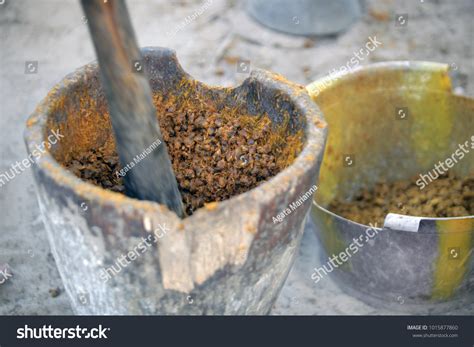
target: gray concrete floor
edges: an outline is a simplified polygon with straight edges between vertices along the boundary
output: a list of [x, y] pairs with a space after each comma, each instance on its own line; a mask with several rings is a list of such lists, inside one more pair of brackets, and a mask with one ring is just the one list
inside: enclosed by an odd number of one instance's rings
[[[355, 51], [362, 47], [370, 36], [376, 35], [382, 45], [362, 61], [362, 65], [387, 60], [425, 60], [442, 62], [452, 65], [466, 94], [474, 96], [473, 26], [474, 0], [433, 1], [427, 0], [379, 1], [366, 1], [367, 12], [360, 21], [339, 37], [309, 39], [278, 34], [257, 24], [243, 12], [244, 2], [215, 0], [203, 14], [173, 35], [164, 34], [175, 28], [202, 5], [202, 1], [128, 0], [128, 5], [139, 41], [141, 46], [162, 46], [174, 48], [185, 70], [198, 79], [214, 85], [236, 85], [247, 76], [236, 72], [236, 59], [249, 60], [251, 69], [257, 67], [275, 71], [298, 83], [305, 84], [346, 63]], [[7, 170], [11, 164], [26, 157], [22, 136], [25, 120], [49, 89], [66, 74], [94, 59], [94, 52], [78, 1], [48, 0], [0, 0], [0, 172]], [[0, 314], [72, 314], [71, 309], [54, 263], [39, 214], [31, 172], [26, 171], [0, 189], [0, 264], [9, 263], [14, 275], [0, 287]], [[392, 310], [371, 307], [343, 293], [329, 275], [315, 287], [310, 278], [312, 269], [320, 264], [317, 242], [312, 229], [312, 224], [308, 224], [299, 255], [279, 298], [274, 307], [273, 314], [314, 314], [339, 315], [420, 313], [404, 310], [402, 302], [398, 309]], [[405, 28], [395, 27], [395, 14], [408, 14], [408, 24]], [[25, 74], [25, 61], [38, 61], [38, 66], [35, 74]], [[474, 304], [446, 314], [473, 314]]]

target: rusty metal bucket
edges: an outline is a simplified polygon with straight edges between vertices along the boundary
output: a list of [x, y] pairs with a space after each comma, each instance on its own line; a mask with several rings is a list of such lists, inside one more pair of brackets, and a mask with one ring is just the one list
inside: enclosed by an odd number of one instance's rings
[[[326, 209], [334, 198], [350, 199], [361, 188], [370, 188], [382, 179], [387, 182], [410, 178], [429, 171], [439, 161], [450, 157], [460, 144], [474, 143], [474, 99], [452, 94], [448, 65], [424, 62], [391, 62], [380, 63], [357, 69], [347, 74], [319, 80], [306, 87], [324, 114], [329, 126], [328, 140], [319, 178], [320, 184], [312, 211], [317, 228], [316, 232], [327, 256], [336, 255], [350, 247], [353, 240], [366, 232], [370, 227], [339, 216]], [[334, 276], [344, 290], [373, 305], [419, 312], [446, 312], [466, 303], [474, 303], [474, 258], [473, 254], [474, 216], [451, 218], [431, 218], [390, 214], [385, 219], [384, 226], [370, 231], [374, 236], [370, 242], [334, 271]], [[457, 176], [463, 177], [474, 171], [474, 147], [452, 169]], [[406, 110], [406, 117], [400, 116], [400, 110]], [[347, 157], [354, 165], [346, 165]]]
[[[182, 220], [164, 206], [148, 201], [138, 201], [84, 182], [60, 165], [54, 155], [94, 148], [113, 140], [109, 119], [105, 117], [106, 101], [100, 86], [98, 68], [94, 62], [66, 77], [51, 91], [28, 120], [25, 139], [29, 153], [34, 153], [49, 133], [59, 128], [64, 137], [37, 160], [34, 171], [41, 211], [57, 265], [74, 310], [79, 314], [267, 314], [278, 294], [292, 265], [311, 203], [310, 198], [278, 224], [272, 219], [313, 186], [318, 173], [326, 136], [325, 122], [304, 88], [288, 82], [280, 76], [257, 70], [237, 88], [222, 88], [210, 87], [193, 79], [183, 71], [172, 51], [160, 48], [147, 48], [142, 50], [145, 70], [149, 75], [153, 91], [167, 95], [186, 95], [191, 100], [198, 95], [219, 106], [240, 107], [253, 115], [267, 113], [276, 129], [283, 127], [286, 134], [302, 131], [302, 150], [290, 165], [270, 180], [247, 192], [225, 201], [210, 204]], [[106, 278], [103, 270], [117, 264], [119, 258], [126, 263], [114, 277]], [[131, 251], [147, 244], [145, 251], [132, 261]], [[159, 237], [149, 246], [144, 240], [152, 234]], [[183, 83], [194, 87], [183, 89]]]

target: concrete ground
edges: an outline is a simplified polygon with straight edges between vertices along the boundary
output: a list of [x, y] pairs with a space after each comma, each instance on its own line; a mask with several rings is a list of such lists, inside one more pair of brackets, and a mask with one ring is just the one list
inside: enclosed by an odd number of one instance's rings
[[[141, 46], [162, 46], [174, 48], [184, 69], [198, 79], [214, 85], [237, 85], [247, 74], [235, 72], [238, 59], [250, 61], [250, 69], [257, 67], [275, 71], [298, 83], [305, 84], [347, 63], [355, 51], [363, 47], [370, 37], [375, 36], [383, 44], [362, 61], [361, 65], [388, 60], [428, 60], [449, 63], [457, 75], [459, 90], [474, 96], [473, 24], [474, 2], [470, 0], [436, 1], [424, 0], [380, 1], [370, 0], [365, 2], [366, 9], [362, 19], [339, 37], [309, 39], [276, 33], [261, 26], [248, 17], [244, 11], [244, 2], [236, 1], [213, 0], [203, 14], [188, 23], [184, 19], [203, 5], [202, 1], [181, 0], [167, 1], [128, 0], [128, 5], [139, 41]], [[26, 119], [50, 88], [66, 74], [96, 58], [78, 1], [48, 0], [0, 0], [0, 173], [5, 171], [16, 161], [27, 157], [22, 135]], [[0, 314], [72, 314], [71, 308], [61, 283], [39, 214], [31, 171], [25, 171], [0, 189], [0, 265], [8, 263], [14, 276], [0, 285]], [[343, 293], [329, 275], [316, 286], [310, 279], [313, 268], [320, 265], [319, 250], [311, 223], [309, 223], [294, 267], [273, 310], [273, 314], [314, 314], [337, 315], [394, 314], [402, 312], [420, 313], [416, 311], [404, 311], [403, 302], [399, 302], [400, 307], [393, 310], [372, 307]], [[458, 309], [447, 314], [474, 314], [474, 303]], [[395, 14], [409, 15], [407, 25], [402, 27], [395, 25]], [[26, 62], [34, 62], [28, 69]]]

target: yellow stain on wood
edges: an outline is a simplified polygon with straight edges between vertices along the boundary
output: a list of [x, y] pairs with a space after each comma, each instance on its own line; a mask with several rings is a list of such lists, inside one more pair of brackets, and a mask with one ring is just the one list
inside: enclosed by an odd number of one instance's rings
[[31, 127], [36, 124], [38, 120], [37, 119], [36, 117], [32, 118], [29, 118], [26, 123], [26, 124], [28, 128]]
[[215, 210], [218, 206], [218, 202], [209, 202], [211, 203], [206, 203], [204, 206], [205, 209], [209, 211], [211, 211]]

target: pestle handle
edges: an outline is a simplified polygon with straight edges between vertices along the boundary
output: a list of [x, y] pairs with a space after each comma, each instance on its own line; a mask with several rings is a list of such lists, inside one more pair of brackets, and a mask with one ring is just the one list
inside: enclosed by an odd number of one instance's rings
[[156, 111], [153, 104], [151, 88], [143, 67], [134, 64], [141, 64], [141, 57], [127, 9], [124, 0], [81, 0], [82, 6], [86, 16], [98, 59], [101, 73], [101, 78], [108, 102], [108, 106], [120, 161], [122, 168], [129, 168], [124, 177], [125, 187], [127, 195], [138, 199], [155, 201], [165, 205], [181, 217], [185, 216], [181, 197], [166, 146], [163, 139], [156, 116]]

